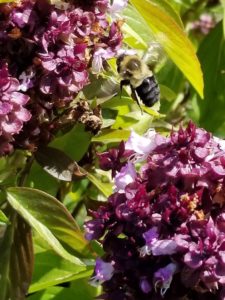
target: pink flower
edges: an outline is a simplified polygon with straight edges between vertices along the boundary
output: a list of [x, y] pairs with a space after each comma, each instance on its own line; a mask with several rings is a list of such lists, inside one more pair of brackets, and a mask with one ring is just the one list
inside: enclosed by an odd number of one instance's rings
[[5, 63], [0, 69], [0, 154], [2, 155], [7, 153], [11, 151], [12, 147], [11, 143], [13, 140], [13, 136], [19, 133], [22, 129], [24, 123], [30, 120], [31, 116], [30, 112], [24, 107], [29, 100], [29, 96], [25, 95], [18, 91], [19, 89], [19, 81], [15, 78], [11, 77], [8, 71], [7, 65]]

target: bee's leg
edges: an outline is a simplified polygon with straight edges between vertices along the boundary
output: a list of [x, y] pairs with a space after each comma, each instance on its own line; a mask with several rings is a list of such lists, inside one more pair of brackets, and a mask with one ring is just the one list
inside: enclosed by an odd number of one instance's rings
[[125, 80], [121, 80], [120, 85], [120, 97], [121, 99], [122, 91], [123, 86], [131, 85], [130, 84], [129, 80], [123, 79]]
[[132, 91], [131, 95], [132, 97], [137, 103], [141, 111], [141, 114], [143, 114], [143, 112], [138, 96], [136, 90], [132, 87], [131, 86], [131, 91]]

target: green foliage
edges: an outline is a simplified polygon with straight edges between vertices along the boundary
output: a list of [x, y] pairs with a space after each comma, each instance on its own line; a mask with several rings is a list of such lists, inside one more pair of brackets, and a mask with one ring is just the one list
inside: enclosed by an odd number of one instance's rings
[[18, 216], [15, 212], [10, 209], [9, 216], [10, 223], [4, 226], [0, 226], [1, 233], [0, 246], [0, 268], [1, 272], [0, 283], [0, 299], [5, 300], [11, 299], [14, 300], [22, 300], [25, 296], [31, 280], [33, 268], [33, 250], [32, 243], [31, 228], [27, 225], [23, 219]]
[[59, 241], [63, 242], [76, 251], [80, 253], [84, 253], [87, 244], [74, 220], [63, 205], [58, 200], [43, 192], [38, 190], [27, 188], [17, 187], [7, 188], [7, 197], [8, 201], [13, 208], [18, 213], [29, 223], [32, 228], [36, 230], [39, 234], [53, 250], [64, 258], [79, 266], [83, 269], [84, 265], [78, 258], [74, 257], [63, 248]]
[[[9, 220], [2, 210], [0, 210], [0, 225], [9, 224]], [[4, 224], [1, 224], [2, 223]]]
[[225, 42], [223, 36], [222, 22], [220, 22], [202, 42], [199, 48], [198, 54], [201, 62], [204, 74], [205, 87], [204, 94], [205, 94], [204, 101], [198, 101], [199, 118], [198, 121], [201, 126], [213, 132], [218, 135], [223, 136], [225, 128], [225, 121], [224, 117], [225, 105], [225, 76], [224, 72], [225, 68]]

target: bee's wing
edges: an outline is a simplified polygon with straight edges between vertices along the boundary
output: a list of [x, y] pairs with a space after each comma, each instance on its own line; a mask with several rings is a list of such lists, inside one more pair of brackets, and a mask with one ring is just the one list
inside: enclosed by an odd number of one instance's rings
[[154, 71], [158, 65], [159, 65], [166, 59], [166, 55], [164, 50], [160, 44], [156, 42], [151, 42], [148, 49], [143, 56], [143, 61], [147, 64], [150, 69]]
[[119, 83], [114, 80], [114, 79], [110, 77], [106, 78], [100, 77], [96, 80], [96, 77], [90, 75], [89, 80], [90, 78], [90, 84], [86, 86], [83, 90], [83, 95], [84, 93], [85, 98], [89, 100], [97, 98], [99, 101], [103, 101], [107, 100], [120, 93], [120, 87]]

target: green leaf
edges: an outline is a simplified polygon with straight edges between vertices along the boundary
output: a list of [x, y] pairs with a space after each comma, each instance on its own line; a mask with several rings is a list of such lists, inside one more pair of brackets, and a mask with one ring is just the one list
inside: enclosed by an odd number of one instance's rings
[[[125, 21], [122, 28], [124, 35], [124, 39], [123, 41], [131, 47], [137, 49], [147, 50], [146, 49], [150, 41], [154, 39], [153, 36], [152, 32], [148, 26], [145, 20], [142, 16], [132, 5], [128, 5], [123, 11], [123, 16], [125, 19]], [[179, 15], [177, 13], [169, 3], [165, 1], [157, 1], [157, 4], [169, 14], [174, 18], [179, 26], [183, 28], [183, 25]]]
[[20, 188], [12, 187], [7, 189], [7, 197], [10, 204], [38, 233], [51, 247], [54, 251], [64, 258], [72, 262], [78, 266], [83, 270], [85, 265], [77, 258], [66, 251], [59, 241], [62, 242], [79, 253], [85, 254], [85, 249], [87, 246], [87, 242], [83, 237], [74, 220], [63, 204], [53, 197], [41, 191], [29, 188]]
[[7, 217], [1, 209], [0, 212], [0, 223], [10, 224], [9, 223], [9, 221]]
[[178, 13], [174, 8], [172, 5], [171, 1], [165, 0], [151, 0], [152, 3], [158, 6], [167, 14], [171, 16], [182, 29], [184, 28], [183, 23]]
[[223, 16], [223, 34], [225, 39], [225, 0], [221, 0], [221, 3], [223, 7], [223, 13], [224, 11]]
[[216, 134], [219, 135], [224, 136], [225, 130], [225, 121], [224, 117], [225, 105], [225, 76], [224, 72], [225, 68], [225, 41], [223, 35], [222, 21], [206, 36], [206, 37], [202, 42], [199, 48], [199, 53], [198, 51], [200, 62], [201, 60], [204, 76], [205, 86], [204, 93], [205, 97], [205, 101], [198, 100], [198, 107], [200, 110], [200, 114], [199, 125]]
[[153, 37], [151, 31], [143, 18], [133, 6], [129, 5], [128, 5], [126, 9], [124, 9], [123, 13], [123, 17], [125, 17], [125, 21], [122, 27], [122, 28], [124, 35], [124, 39], [123, 41], [131, 47], [136, 49], [140, 49], [145, 50], [148, 46], [148, 44]]
[[128, 130], [117, 130], [107, 129], [102, 132], [102, 133], [97, 136], [94, 136], [92, 139], [93, 142], [99, 142], [108, 143], [119, 142], [122, 140], [126, 140], [128, 139], [130, 135], [130, 131]]
[[74, 128], [67, 133], [62, 136], [55, 139], [50, 145], [51, 146], [60, 149], [76, 161], [78, 162], [83, 156], [86, 152], [90, 144], [92, 135], [90, 132], [85, 131], [84, 126], [81, 124], [77, 124], [79, 125], [74, 126]]
[[69, 261], [64, 259], [57, 255], [53, 251], [47, 250], [49, 251], [43, 251], [35, 254], [35, 258], [34, 273], [32, 279], [32, 283], [29, 289], [29, 292], [32, 293], [40, 290], [45, 289], [51, 286], [59, 284], [80, 278], [90, 277], [93, 271], [93, 267], [83, 272], [80, 271], [80, 268], [76, 268], [73, 263]]
[[23, 219], [14, 212], [12, 212], [10, 218], [10, 224], [6, 227], [3, 236], [1, 232], [0, 251], [0, 300], [24, 300], [31, 280], [33, 267], [33, 252], [31, 232], [30, 227], [25, 223]]
[[119, 92], [119, 85], [112, 76], [106, 77], [106, 78], [101, 76], [101, 75], [97, 77], [91, 74], [90, 75], [90, 79], [89, 77], [90, 82], [82, 91], [86, 99], [89, 100], [97, 99], [97, 104], [100, 104], [108, 99], [110, 99], [114, 96]]
[[14, 184], [16, 176], [17, 176], [18, 172], [19, 169], [23, 168], [24, 164], [26, 160], [26, 155], [25, 157], [24, 152], [18, 150], [14, 152], [12, 156], [1, 157], [0, 162], [0, 183], [2, 184], [6, 184], [8, 185], [10, 181], [12, 185], [13, 184]]
[[29, 298], [28, 296], [28, 300], [51, 300], [49, 299], [60, 300], [64, 299], [69, 300], [93, 300], [97, 296], [97, 292], [96, 288], [93, 287], [88, 284], [87, 280], [76, 280], [69, 288], [57, 287], [51, 287], [47, 289], [46, 290], [30, 296]]
[[166, 99], [167, 101], [171, 101], [175, 100], [176, 96], [176, 94], [173, 90], [168, 87], [164, 85], [160, 85], [160, 94], [162, 99]]
[[54, 177], [60, 180], [64, 181], [68, 181], [70, 182], [77, 177], [80, 178], [85, 176], [85, 172], [81, 172], [79, 167], [77, 163], [63, 152], [62, 151], [52, 147], [42, 147], [35, 153], [35, 157], [38, 163], [42, 166], [45, 171]]
[[30, 173], [29, 171], [28, 177], [26, 181], [27, 186], [37, 189], [40, 189], [45, 192], [54, 196], [57, 193], [58, 189], [58, 180], [53, 177], [43, 170], [43, 166], [42, 168], [36, 161], [34, 161], [31, 168]]
[[100, 191], [107, 197], [109, 197], [112, 193], [112, 186], [108, 184], [104, 183], [102, 183], [102, 181], [95, 176], [97, 175], [87, 172], [87, 177], [99, 190]]
[[173, 61], [184, 74], [188, 79], [197, 91], [202, 98], [203, 96], [203, 78], [201, 69], [200, 64], [194, 50], [193, 46], [181, 28], [172, 17], [158, 6], [154, 1], [148, 0], [131, 0], [130, 2], [134, 5], [139, 12], [144, 18], [151, 29], [154, 35], [155, 40], [159, 42]]

